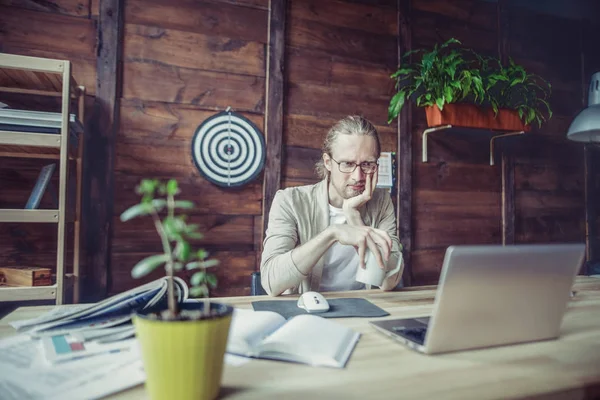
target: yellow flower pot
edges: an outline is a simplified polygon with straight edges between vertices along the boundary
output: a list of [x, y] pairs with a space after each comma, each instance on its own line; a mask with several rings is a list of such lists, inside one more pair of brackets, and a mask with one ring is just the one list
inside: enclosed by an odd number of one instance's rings
[[[195, 320], [186, 320], [166, 321], [150, 318], [142, 314], [135, 314], [133, 318], [146, 376], [146, 391], [151, 399], [194, 399], [213, 400], [219, 393], [221, 382], [224, 358], [233, 308], [223, 304], [211, 303], [211, 310], [216, 310], [218, 314], [210, 318]], [[202, 308], [202, 303], [187, 303], [181, 305], [181, 309], [197, 310]]]

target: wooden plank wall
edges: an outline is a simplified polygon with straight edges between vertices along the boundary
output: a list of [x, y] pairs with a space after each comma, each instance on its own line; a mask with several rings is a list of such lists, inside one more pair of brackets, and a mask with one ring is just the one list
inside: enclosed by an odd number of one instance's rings
[[[111, 291], [118, 292], [133, 285], [128, 272], [132, 262], [155, 251], [156, 241], [150, 221], [123, 224], [117, 218], [119, 213], [136, 199], [133, 193], [134, 185], [144, 176], [178, 177], [183, 184], [183, 192], [197, 203], [199, 211], [191, 218], [203, 227], [206, 238], [198, 243], [205, 245], [223, 264], [217, 271], [220, 284], [214, 295], [249, 295], [250, 273], [258, 267], [262, 222], [262, 177], [241, 190], [231, 191], [218, 189], [200, 177], [190, 158], [190, 142], [196, 126], [211, 114], [228, 106], [242, 112], [263, 130], [264, 112], [267, 24], [267, 2], [247, 4], [220, 4], [180, 1], [175, 4], [156, 0], [148, 2], [127, 1], [125, 18], [124, 76], [120, 131], [116, 152], [115, 209]], [[360, 113], [373, 120], [384, 134], [384, 151], [395, 151], [395, 130], [385, 125], [386, 106], [393, 86], [388, 77], [395, 64], [396, 27], [395, 2], [391, 0], [389, 6], [366, 5], [341, 2], [316, 1], [288, 2], [285, 45], [285, 89], [282, 182], [284, 187], [317, 181], [313, 171], [314, 162], [320, 155], [318, 148], [329, 126], [348, 113]]]
[[522, 243], [571, 242], [585, 242], [585, 205], [583, 187], [583, 146], [579, 143], [567, 141], [566, 132], [572, 119], [583, 107], [581, 85], [582, 52], [580, 22], [532, 12], [524, 9], [512, 9], [510, 13], [510, 34], [509, 39], [510, 53], [516, 62], [521, 63], [550, 81], [553, 86], [553, 95], [550, 102], [554, 112], [552, 120], [540, 129], [536, 129], [521, 140], [512, 142], [516, 153], [515, 177], [516, 191], [516, 241]]
[[[446, 247], [450, 245], [501, 243], [501, 173], [499, 164], [493, 167], [489, 165], [489, 136], [482, 137], [443, 133], [434, 133], [429, 135], [427, 164], [421, 162], [422, 141], [421, 136], [426, 126], [424, 110], [414, 106], [412, 115], [413, 127], [413, 237], [412, 276], [414, 285], [434, 283], [438, 280]], [[497, 56], [498, 42], [496, 3], [469, 0], [457, 2], [448, 2], [441, 0], [412, 0], [412, 48], [431, 48], [434, 44], [455, 37], [465, 45], [485, 54]]]
[[250, 274], [255, 266], [255, 224], [260, 224], [262, 188], [261, 178], [239, 190], [223, 190], [202, 179], [191, 158], [191, 140], [198, 125], [211, 115], [230, 106], [250, 119], [262, 130], [264, 126], [264, 106], [268, 1], [220, 2], [177, 0], [131, 0], [126, 2], [123, 61], [123, 83], [121, 103], [121, 124], [116, 144], [115, 193], [110, 293], [120, 292], [137, 284], [130, 276], [131, 266], [138, 260], [156, 251], [158, 237], [151, 221], [142, 219], [124, 223], [119, 220], [119, 213], [140, 199], [133, 190], [141, 178], [179, 179], [182, 191], [181, 196], [196, 203], [197, 208], [190, 216], [190, 222], [199, 224], [206, 238], [193, 244], [203, 246], [222, 262], [218, 270], [219, 287], [213, 295], [249, 295]]
[[382, 140], [382, 151], [396, 151], [396, 128], [386, 124], [387, 105], [393, 92], [393, 82], [388, 78], [397, 63], [397, 32], [396, 1], [378, 1], [376, 5], [362, 4], [370, 2], [306, 0], [308, 1], [290, 1], [286, 46], [286, 106], [284, 117], [284, 167], [282, 173], [283, 187], [313, 183], [318, 180], [314, 172], [314, 164], [321, 156], [320, 148], [329, 128], [339, 119], [350, 114], [360, 114], [372, 121], [380, 132]]
[[[587, 211], [588, 229], [586, 233], [588, 236], [588, 264], [586, 273], [596, 274], [600, 274], [600, 160], [600, 145], [596, 144], [588, 145], [586, 157], [587, 171], [586, 169], [587, 189], [586, 195], [588, 204]], [[600, 35], [600, 25], [594, 25], [587, 23], [581, 25], [583, 55], [582, 76], [582, 92], [583, 94], [582, 103], [586, 105], [588, 100], [587, 95], [589, 88], [591, 75], [600, 71], [600, 52], [598, 52], [597, 39]]]
[[[197, 126], [209, 116], [229, 106], [242, 113], [264, 131], [268, 0], [219, 1], [213, 0], [127, 0], [124, 13], [123, 84], [120, 93], [120, 122], [115, 153], [113, 236], [108, 294], [118, 293], [142, 282], [129, 277], [131, 266], [141, 258], [156, 251], [157, 237], [151, 222], [143, 219], [121, 224], [117, 216], [138, 199], [133, 190], [144, 177], [177, 178], [182, 186], [182, 195], [195, 201], [198, 207], [191, 215], [192, 221], [200, 224], [207, 238], [197, 242], [221, 260], [217, 296], [249, 294], [250, 273], [258, 267], [262, 221], [262, 175], [246, 187], [234, 191], [220, 189], [201, 178], [191, 160], [190, 142]], [[316, 182], [313, 165], [320, 156], [320, 147], [327, 130], [338, 119], [351, 113], [361, 114], [373, 121], [381, 133], [383, 151], [397, 151], [397, 124], [386, 125], [387, 104], [395, 89], [389, 77], [398, 60], [397, 0], [305, 0], [288, 2], [285, 38], [282, 188]], [[594, 45], [581, 30], [580, 22], [511, 7], [507, 12], [509, 29], [506, 44], [510, 56], [552, 81], [555, 91], [552, 103], [556, 116], [548, 125], [522, 138], [506, 141], [502, 148], [515, 156], [515, 243], [584, 241], [583, 147], [564, 138], [569, 122], [583, 105], [583, 85], [593, 70], [600, 70]], [[412, 284], [437, 283], [445, 248], [451, 244], [501, 243], [501, 165], [489, 166], [489, 138], [432, 133], [429, 143], [429, 163], [421, 163], [421, 132], [425, 127], [424, 110], [413, 107], [411, 117], [413, 172], [412, 227]], [[76, 77], [90, 89], [96, 88], [94, 19], [98, 16], [98, 1], [66, 0], [47, 2], [0, 0], [0, 52], [72, 58]], [[477, 0], [412, 0], [409, 19], [413, 49], [455, 37], [484, 53], [497, 56], [499, 39], [497, 3]], [[38, 263], [54, 262], [47, 254], [52, 232], [14, 231], [0, 231], [0, 243], [18, 244], [18, 251], [0, 246], [0, 256], [19, 257], [29, 251], [41, 254]], [[0, 162], [1, 206], [18, 202], [18, 190], [5, 191], [6, 187], [30, 190], [24, 179], [34, 180], [39, 164], [27, 171], [22, 161]], [[21, 23], [25, 19], [36, 22], [31, 26]]]
[[[0, 52], [71, 60], [74, 76], [78, 83], [86, 86], [88, 104], [95, 91], [96, 67], [95, 47], [96, 43], [95, 24], [91, 14], [89, 1], [63, 0], [48, 2], [0, 0]], [[56, 244], [57, 224], [4, 224], [0, 225], [0, 262], [11, 265], [28, 265], [54, 268], [56, 264]], [[0, 208], [23, 208], [38, 176], [40, 169], [55, 160], [0, 158]], [[72, 242], [73, 224], [67, 224], [67, 253], [65, 259], [68, 270], [72, 264]], [[42, 110], [55, 111], [61, 110], [54, 101], [39, 101], [34, 98], [35, 108]], [[2, 94], [0, 100], [12, 106], [19, 106], [26, 98]], [[52, 198], [48, 191], [42, 199], [40, 208], [53, 208]], [[58, 173], [55, 172], [52, 183], [58, 189]], [[27, 96], [27, 105], [33, 97]]]

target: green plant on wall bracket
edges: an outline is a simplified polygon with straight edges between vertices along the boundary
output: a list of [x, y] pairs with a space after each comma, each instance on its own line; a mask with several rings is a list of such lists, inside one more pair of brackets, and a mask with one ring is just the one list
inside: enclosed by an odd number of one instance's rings
[[522, 121], [527, 125], [537, 121], [538, 126], [552, 117], [552, 111], [548, 101], [551, 95], [551, 84], [538, 75], [527, 72], [523, 66], [516, 64], [510, 57], [508, 66], [503, 66], [497, 58], [477, 56], [481, 63], [485, 83], [486, 95], [485, 100], [492, 108], [496, 114], [500, 108], [512, 109], [517, 111]]
[[[509, 65], [503, 66], [498, 59], [481, 55], [473, 50], [462, 47], [460, 41], [452, 38], [438, 46], [436, 43], [431, 51], [420, 49], [409, 51], [403, 55], [401, 65], [390, 77], [396, 80], [397, 93], [391, 98], [388, 109], [388, 124], [397, 117], [407, 100], [413, 100], [419, 108], [436, 105], [442, 111], [445, 104], [463, 102], [467, 102], [492, 108], [497, 115], [499, 108], [515, 110], [524, 124], [528, 125], [535, 121], [540, 126], [552, 116], [549, 100], [551, 93], [551, 84], [538, 75], [530, 73], [522, 66], [510, 59]], [[410, 63], [410, 56], [417, 53], [423, 54], [418, 62]]]
[[[143, 179], [135, 191], [142, 196], [140, 203], [132, 206], [123, 212], [120, 217], [121, 221], [127, 221], [136, 217], [149, 216], [153, 219], [156, 230], [160, 238], [162, 246], [162, 253], [146, 257], [137, 263], [133, 268], [131, 272], [132, 277], [139, 278], [145, 276], [160, 266], [164, 266], [168, 281], [168, 303], [169, 317], [174, 318], [179, 314], [178, 305], [175, 299], [173, 280], [174, 273], [184, 270], [200, 269], [192, 275], [190, 281], [191, 286], [190, 291], [191, 296], [201, 296], [205, 298], [204, 312], [209, 314], [208, 297], [210, 288], [216, 288], [217, 280], [215, 275], [207, 272], [207, 269], [218, 265], [218, 260], [208, 258], [209, 254], [204, 249], [192, 250], [190, 240], [202, 238], [202, 234], [198, 231], [198, 225], [186, 223], [187, 214], [176, 215], [175, 210], [194, 209], [193, 202], [182, 200], [174, 200], [179, 191], [177, 180], [171, 179], [165, 183], [154, 179]], [[161, 217], [161, 213], [167, 214]]]
[[428, 52], [422, 49], [410, 51], [403, 55], [403, 61], [408, 61], [410, 55], [421, 52], [423, 53], [421, 60], [416, 63], [403, 62], [401, 66], [390, 78], [396, 79], [396, 88], [398, 92], [392, 97], [388, 110], [388, 123], [398, 116], [406, 100], [414, 97], [418, 107], [437, 105], [442, 110], [445, 104], [457, 102], [469, 97], [474, 102], [481, 103], [485, 96], [483, 82], [476, 63], [466, 57], [467, 53], [463, 49], [450, 46], [454, 44], [462, 44], [457, 40], [452, 38], [440, 45], [436, 44], [432, 50]]

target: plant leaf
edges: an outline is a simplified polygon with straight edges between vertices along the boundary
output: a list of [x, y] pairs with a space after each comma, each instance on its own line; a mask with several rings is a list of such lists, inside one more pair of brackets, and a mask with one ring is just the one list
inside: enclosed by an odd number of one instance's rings
[[217, 266], [220, 262], [219, 261], [215, 259], [210, 259], [212, 260], [198, 261], [191, 262], [186, 265], [186, 269], [189, 270], [199, 268], [209, 268]]
[[214, 288], [216, 287], [218, 282], [216, 276], [212, 274], [207, 274], [206, 278], [208, 283], [210, 287]]
[[140, 194], [153, 196], [159, 184], [158, 180], [152, 179], [143, 179], [137, 187], [136, 190], [137, 193]]
[[192, 275], [190, 282], [192, 286], [196, 286], [200, 285], [204, 281], [206, 277], [206, 273], [203, 271], [201, 271], [194, 273], [193, 276]]
[[527, 122], [528, 124], [532, 122], [534, 119], [536, 114], [534, 109], [529, 109], [529, 111], [527, 117]]
[[152, 204], [148, 203], [143, 203], [132, 206], [123, 212], [120, 216], [120, 221], [125, 222], [139, 216], [149, 215], [153, 210]]
[[153, 199], [151, 202], [152, 206], [158, 211], [160, 211], [167, 205], [167, 201], [163, 199]]
[[445, 102], [448, 103], [452, 103], [453, 97], [452, 88], [449, 86], [447, 86], [443, 89], [445, 89]]
[[445, 100], [443, 97], [441, 97], [436, 99], [436, 104], [440, 110], [440, 111], [444, 109], [443, 108]]
[[193, 297], [208, 297], [209, 291], [205, 284], [201, 286], [198, 286], [190, 288], [190, 295]]
[[166, 254], [160, 254], [158, 255], [153, 255], [145, 258], [137, 263], [133, 268], [131, 274], [132, 278], [139, 278], [144, 276], [151, 272], [159, 266], [165, 264], [170, 260], [170, 256]]
[[179, 218], [171, 217], [166, 217], [163, 221], [163, 228], [169, 240], [182, 240], [181, 234], [185, 228], [185, 222]]
[[197, 251], [197, 256], [200, 260], [204, 260], [204, 259], [208, 258], [209, 254], [206, 250], [202, 249], [201, 249]]
[[405, 91], [401, 90], [394, 95], [391, 100], [388, 110], [388, 125], [397, 117], [401, 110], [404, 104], [405, 100]]
[[401, 75], [406, 75], [411, 74], [415, 72], [413, 68], [409, 67], [403, 67], [399, 69], [390, 76], [392, 78], [397, 78]]
[[167, 182], [166, 187], [166, 194], [170, 196], [175, 196], [178, 192], [178, 184], [176, 180], [175, 179], [171, 179]]
[[174, 206], [175, 208], [188, 209], [192, 209], [194, 208], [194, 204], [192, 201], [178, 200], [176, 201], [174, 201]]
[[183, 240], [179, 240], [175, 248], [175, 253], [177, 257], [177, 259], [183, 262], [185, 262], [189, 259], [191, 250], [191, 246], [190, 245], [187, 241]]

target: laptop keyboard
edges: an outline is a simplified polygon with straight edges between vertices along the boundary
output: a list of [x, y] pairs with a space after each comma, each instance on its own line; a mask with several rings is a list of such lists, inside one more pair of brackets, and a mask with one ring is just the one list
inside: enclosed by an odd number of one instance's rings
[[425, 336], [426, 334], [427, 328], [426, 326], [420, 327], [414, 327], [398, 326], [392, 328], [393, 331], [400, 335], [421, 345], [424, 345]]

